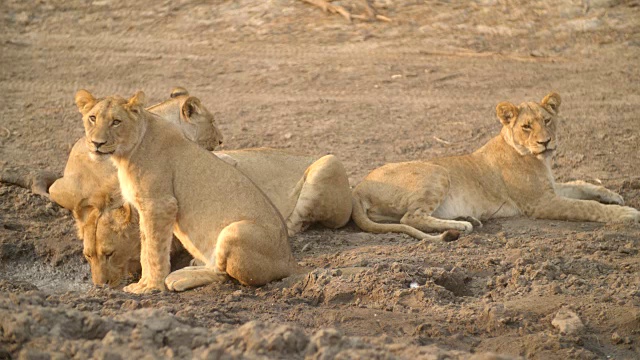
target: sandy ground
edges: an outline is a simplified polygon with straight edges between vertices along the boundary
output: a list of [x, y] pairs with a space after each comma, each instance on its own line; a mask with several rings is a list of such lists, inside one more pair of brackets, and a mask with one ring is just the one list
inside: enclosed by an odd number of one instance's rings
[[[0, 3], [0, 164], [3, 169], [40, 169], [61, 173], [73, 142], [84, 134], [73, 100], [74, 92], [84, 87], [101, 96], [113, 94], [128, 96], [143, 88], [152, 102], [163, 100], [174, 86], [185, 86], [216, 114], [228, 150], [266, 145], [314, 155], [333, 153], [345, 163], [353, 186], [379, 164], [471, 152], [496, 134], [500, 127], [493, 110], [498, 102], [539, 100], [552, 90], [562, 94], [561, 146], [554, 169], [558, 180], [584, 179], [619, 192], [629, 205], [640, 209], [640, 2], [627, 0], [543, 1], [502, 0], [452, 1], [372, 1], [393, 22], [350, 22], [295, 0], [251, 1], [38, 1], [6, 0]], [[308, 277], [251, 288], [228, 282], [181, 293], [135, 296], [117, 290], [93, 289], [70, 213], [19, 187], [1, 184], [0, 193], [0, 359], [127, 358], [316, 358], [495, 359], [517, 357], [536, 359], [640, 359], [640, 227], [523, 219], [487, 220], [485, 227], [453, 243], [423, 243], [402, 235], [367, 235], [352, 224], [336, 232], [316, 227], [290, 240], [298, 261], [315, 268]], [[552, 320], [575, 315], [584, 328], [562, 333]]]

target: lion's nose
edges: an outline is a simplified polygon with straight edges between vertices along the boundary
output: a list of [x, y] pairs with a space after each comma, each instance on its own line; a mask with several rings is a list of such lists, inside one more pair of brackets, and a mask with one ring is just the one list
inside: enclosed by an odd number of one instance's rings
[[539, 144], [545, 146], [543, 147], [548, 147], [546, 146], [550, 143], [551, 139], [549, 139], [545, 141], [538, 141]]
[[92, 142], [97, 150], [98, 148], [106, 143], [106, 141], [104, 142], [100, 142], [92, 141]]

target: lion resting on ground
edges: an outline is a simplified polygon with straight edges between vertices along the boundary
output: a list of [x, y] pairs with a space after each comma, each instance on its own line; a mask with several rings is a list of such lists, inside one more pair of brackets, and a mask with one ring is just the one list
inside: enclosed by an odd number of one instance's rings
[[[635, 208], [620, 206], [624, 202], [621, 196], [605, 188], [580, 181], [561, 184], [555, 183], [550, 165], [557, 146], [556, 127], [561, 100], [559, 94], [551, 93], [539, 103], [529, 102], [516, 106], [505, 101], [497, 105], [497, 115], [503, 126], [500, 134], [476, 151], [468, 155], [449, 157], [432, 160], [387, 164], [371, 172], [353, 191], [353, 219], [361, 229], [371, 232], [402, 232], [417, 238], [428, 238], [425, 232], [451, 230], [469, 232], [483, 220], [495, 217], [506, 217], [524, 215], [535, 218], [577, 221], [616, 222], [639, 222], [640, 214]], [[391, 224], [377, 223], [383, 221], [397, 223]]]
[[[87, 145], [96, 156], [109, 156], [118, 170], [118, 178], [123, 198], [137, 209], [140, 218], [142, 276], [139, 282], [126, 286], [124, 291], [140, 293], [166, 289], [180, 291], [225, 279], [229, 276], [246, 285], [261, 285], [291, 275], [298, 267], [291, 253], [285, 225], [281, 216], [269, 199], [243, 174], [231, 166], [187, 139], [174, 127], [143, 108], [144, 95], [141, 91], [127, 101], [118, 97], [109, 97], [98, 100], [85, 90], [81, 90], [75, 95], [76, 103], [83, 116]], [[170, 273], [170, 248], [173, 233], [191, 255], [205, 265], [188, 267]]]

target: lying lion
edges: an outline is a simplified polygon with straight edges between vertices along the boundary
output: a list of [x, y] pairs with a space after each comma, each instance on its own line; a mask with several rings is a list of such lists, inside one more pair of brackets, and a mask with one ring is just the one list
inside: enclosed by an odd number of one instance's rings
[[[473, 224], [481, 225], [480, 221], [495, 217], [506, 217], [524, 215], [535, 218], [577, 221], [612, 222], [639, 222], [640, 214], [635, 208], [620, 206], [624, 202], [621, 196], [605, 188], [580, 181], [565, 183], [555, 183], [551, 168], [551, 162], [557, 146], [556, 127], [560, 119], [558, 115], [561, 100], [559, 94], [551, 93], [539, 103], [529, 102], [516, 106], [508, 102], [497, 104], [497, 115], [503, 126], [500, 134], [476, 151], [468, 155], [449, 157], [432, 160], [387, 164], [371, 172], [353, 191], [353, 219], [359, 227], [366, 231], [379, 233], [388, 232], [401, 232], [417, 238], [426, 238], [425, 232], [443, 231], [452, 229], [469, 233], [473, 228]], [[396, 224], [385, 224], [379, 222], [393, 222]]]

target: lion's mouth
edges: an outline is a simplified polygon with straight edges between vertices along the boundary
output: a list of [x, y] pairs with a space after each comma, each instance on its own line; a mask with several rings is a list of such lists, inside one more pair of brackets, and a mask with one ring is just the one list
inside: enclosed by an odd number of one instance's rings
[[115, 150], [108, 152], [102, 151], [98, 149], [97, 149], [93, 151], [95, 152], [94, 153], [98, 155], [105, 156], [113, 154], [115, 151]]
[[546, 148], [546, 149], [540, 152], [536, 153], [536, 155], [550, 154], [554, 152], [555, 152], [556, 149], [554, 148]]

